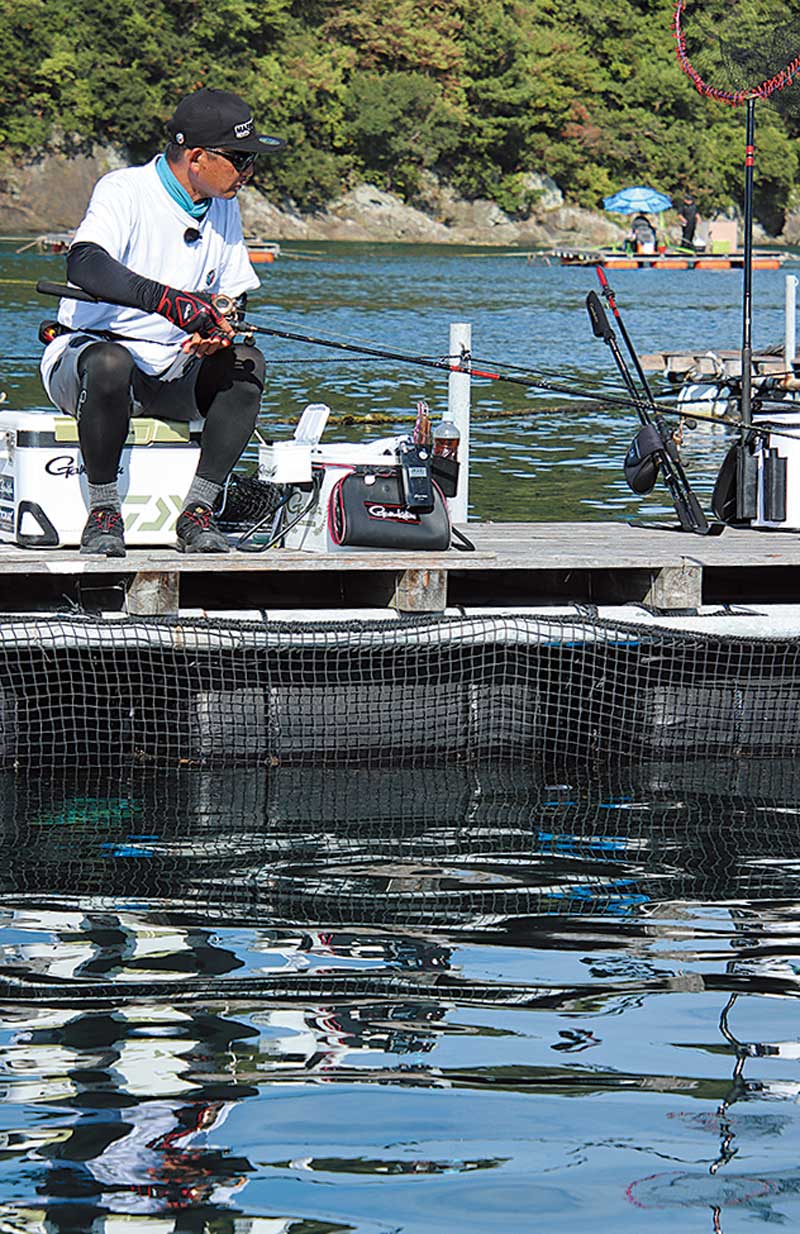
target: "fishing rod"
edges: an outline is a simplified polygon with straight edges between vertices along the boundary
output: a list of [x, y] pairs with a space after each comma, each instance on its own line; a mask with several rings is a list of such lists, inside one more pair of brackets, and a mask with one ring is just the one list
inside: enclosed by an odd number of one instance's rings
[[642, 495], [651, 492], [660, 469], [663, 476], [682, 530], [707, 535], [710, 527], [692, 490], [682, 466], [674, 440], [660, 418], [654, 404], [650, 406], [637, 388], [597, 293], [592, 290], [585, 299], [595, 337], [603, 339], [610, 350], [629, 391], [642, 426], [629, 449], [623, 465], [626, 479], [633, 492]]
[[[247, 336], [256, 333], [367, 356], [404, 362], [441, 371], [458, 373], [542, 390], [575, 398], [576, 389], [555, 383], [543, 378], [535, 380], [475, 367], [471, 356], [464, 352], [457, 363], [451, 363], [449, 357], [439, 359], [373, 347], [260, 325], [234, 319], [231, 323], [237, 332]], [[77, 287], [40, 280], [35, 289], [42, 294], [51, 295], [92, 303], [103, 303], [100, 299]], [[593, 392], [586, 397], [603, 400], [628, 410], [630, 400], [611, 395], [599, 395]], [[214, 299], [219, 311], [225, 316], [235, 308], [229, 297], [217, 295]], [[105, 337], [111, 337], [111, 332], [103, 332]]]
[[[451, 363], [449, 358], [434, 359], [430, 357], [369, 347], [292, 331], [283, 330], [234, 319], [231, 323], [235, 333], [240, 333], [247, 337], [256, 333], [377, 358], [388, 359], [449, 373], [462, 373], [466, 375], [562, 395], [569, 398], [580, 398], [628, 411], [637, 405], [631, 397], [624, 397], [566, 386], [544, 379], [524, 378], [476, 367], [470, 353], [463, 352], [458, 363]], [[41, 294], [96, 304], [106, 302], [80, 288], [47, 280], [38, 280], [36, 290]], [[687, 413], [677, 407], [660, 406], [661, 415], [672, 415], [685, 419], [725, 425], [739, 430], [742, 425], [739, 419], [693, 412]], [[106, 340], [134, 341], [140, 343], [158, 342], [165, 345], [162, 340], [132, 339], [106, 331], [93, 330], [81, 327], [80, 333], [95, 334]], [[753, 426], [754, 432], [767, 436], [767, 426]], [[228, 297], [216, 296], [216, 303], [229, 301]]]
[[[612, 311], [624, 343], [634, 365], [646, 402], [636, 407], [645, 428], [654, 428], [661, 444], [656, 454], [680, 522], [683, 529], [708, 535], [709, 525], [698, 500], [692, 490], [681, 460], [677, 445], [657, 406], [652, 391], [604, 270], [599, 264], [596, 270], [604, 297]], [[637, 391], [604, 313], [605, 331], [602, 336], [610, 347], [621, 376], [633, 395]], [[631, 449], [635, 448], [644, 434], [640, 433]], [[593, 315], [592, 322], [594, 329], [595, 319]]]

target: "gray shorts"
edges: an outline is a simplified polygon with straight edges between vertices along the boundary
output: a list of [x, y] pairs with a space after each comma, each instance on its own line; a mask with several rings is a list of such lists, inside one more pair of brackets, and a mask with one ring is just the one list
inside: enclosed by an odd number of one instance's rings
[[[202, 361], [202, 357], [180, 353], [162, 374], [149, 375], [134, 366], [131, 384], [132, 415], [187, 422], [197, 418], [199, 414], [195, 397], [195, 385]], [[80, 357], [87, 348], [104, 340], [77, 332], [70, 339], [50, 374], [49, 391], [51, 399], [62, 412], [80, 418], [81, 396], [81, 381], [78, 370]]]

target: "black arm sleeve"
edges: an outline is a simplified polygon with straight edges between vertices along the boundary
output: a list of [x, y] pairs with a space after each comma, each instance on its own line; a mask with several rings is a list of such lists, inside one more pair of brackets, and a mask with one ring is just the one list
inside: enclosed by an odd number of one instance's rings
[[137, 274], [112, 257], [105, 249], [94, 243], [79, 243], [72, 246], [67, 257], [67, 277], [70, 283], [83, 289], [104, 302], [138, 309], [148, 313], [155, 313], [166, 286]]

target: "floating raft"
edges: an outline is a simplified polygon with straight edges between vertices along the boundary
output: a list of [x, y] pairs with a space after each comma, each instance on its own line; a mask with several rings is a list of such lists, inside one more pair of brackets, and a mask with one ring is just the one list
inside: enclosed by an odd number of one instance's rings
[[[740, 252], [725, 254], [690, 253], [632, 254], [616, 251], [561, 250], [554, 253], [561, 265], [600, 266], [607, 269], [680, 269], [717, 270], [742, 269], [745, 255]], [[787, 259], [787, 253], [755, 252], [752, 261], [753, 269], [779, 269]]]

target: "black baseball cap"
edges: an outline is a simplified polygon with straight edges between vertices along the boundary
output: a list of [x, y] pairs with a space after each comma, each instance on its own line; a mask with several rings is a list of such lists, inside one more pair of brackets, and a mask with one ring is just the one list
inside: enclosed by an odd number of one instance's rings
[[287, 144], [282, 138], [256, 133], [250, 107], [234, 92], [203, 87], [180, 101], [167, 124], [167, 131], [172, 141], [187, 148], [202, 147], [214, 147], [253, 153], [275, 152]]

